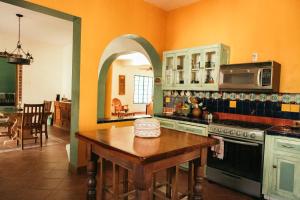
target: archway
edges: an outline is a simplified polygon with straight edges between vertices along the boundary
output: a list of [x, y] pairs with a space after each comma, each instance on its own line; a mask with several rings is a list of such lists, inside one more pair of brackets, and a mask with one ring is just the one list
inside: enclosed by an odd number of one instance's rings
[[[152, 45], [145, 39], [136, 35], [130, 34], [128, 35], [124, 35], [117, 38], [110, 42], [108, 46], [106, 47], [102, 56], [100, 62], [98, 69], [98, 91], [97, 114], [97, 118], [104, 118], [105, 108], [105, 103], [106, 85], [107, 73], [112, 62], [119, 56], [123, 54], [127, 54], [133, 52], [138, 52], [144, 54], [148, 59], [153, 67], [154, 75], [154, 80], [161, 78], [162, 72], [162, 63], [158, 54]], [[160, 82], [155, 81], [154, 86], [153, 100], [154, 102], [154, 113], [161, 113], [163, 105], [163, 94]]]

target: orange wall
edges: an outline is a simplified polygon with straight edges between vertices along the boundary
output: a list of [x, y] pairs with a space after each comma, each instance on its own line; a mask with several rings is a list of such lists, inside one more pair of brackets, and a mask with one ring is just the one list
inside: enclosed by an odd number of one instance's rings
[[272, 59], [278, 61], [282, 66], [281, 85], [280, 92], [300, 92], [300, 1], [298, 0], [206, 0], [202, 0], [197, 3], [169, 12], [167, 18], [166, 41], [166, 49], [175, 49], [222, 42], [230, 46], [231, 50], [231, 63], [246, 62], [251, 61], [251, 53], [258, 52], [260, 61], [268, 60]]
[[90, 0], [86, 1], [80, 0], [30, 0], [30, 2], [71, 14], [82, 18], [81, 60], [80, 77], [80, 101], [79, 128], [81, 131], [90, 129], [101, 128], [101, 125], [96, 125], [97, 105], [98, 64], [103, 51], [110, 41], [119, 36], [125, 34], [136, 34], [145, 38], [154, 46], [157, 51], [161, 54], [164, 48], [166, 13], [163, 11], [141, 0]]

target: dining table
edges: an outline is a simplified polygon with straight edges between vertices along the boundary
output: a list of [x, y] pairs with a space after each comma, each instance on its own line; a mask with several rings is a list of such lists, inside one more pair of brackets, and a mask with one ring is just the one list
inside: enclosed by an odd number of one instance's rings
[[[12, 107], [0, 107], [0, 116], [2, 116], [2, 118], [6, 118], [8, 120], [5, 122], [1, 122], [0, 125], [1, 126], [8, 128], [8, 131], [7, 136], [8, 136], [12, 139], [16, 139], [17, 137], [17, 130], [16, 132], [17, 127], [20, 127], [22, 122], [23, 109], [21, 108], [14, 107], [10, 106]], [[53, 113], [51, 112], [44, 112], [44, 117], [47, 118]]]
[[[143, 200], [153, 199], [153, 178], [154, 174], [162, 170], [166, 170], [174, 167], [178, 170], [178, 166], [187, 162], [189, 163], [189, 177], [188, 183], [189, 199], [195, 199], [199, 200], [203, 199], [202, 192], [202, 183], [203, 179], [201, 173], [206, 162], [207, 147], [208, 148], [219, 143], [217, 140], [212, 138], [174, 130], [164, 128], [160, 128], [161, 136], [154, 138], [143, 138], [135, 136], [133, 126], [121, 127], [77, 132], [76, 137], [87, 145], [87, 156], [88, 160], [87, 169], [88, 178], [87, 185], [87, 200], [104, 199], [105, 184], [104, 179], [104, 171], [97, 169], [98, 161], [106, 160], [110, 161], [115, 165], [119, 166], [132, 173], [132, 181], [135, 191], [134, 190], [135, 199]], [[118, 186], [114, 186], [113, 197], [116, 199], [120, 198], [118, 188]], [[177, 199], [176, 192], [176, 188], [174, 193], [173, 199]], [[97, 175], [99, 179], [98, 187], [96, 179]]]

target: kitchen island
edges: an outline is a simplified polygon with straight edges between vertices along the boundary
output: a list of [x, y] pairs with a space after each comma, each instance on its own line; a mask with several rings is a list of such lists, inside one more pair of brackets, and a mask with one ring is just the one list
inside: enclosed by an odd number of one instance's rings
[[[194, 178], [194, 182], [190, 177], [189, 185], [189, 195], [195, 199], [202, 199], [202, 188], [201, 186], [202, 178], [200, 177], [201, 167], [205, 165], [206, 159], [207, 148], [217, 144], [217, 140], [210, 138], [169, 129], [161, 128], [161, 135], [157, 138], [143, 138], [135, 137], [133, 127], [121, 127], [102, 130], [98, 130], [76, 133], [78, 139], [85, 142], [88, 147], [88, 156], [89, 160], [88, 167], [88, 199], [96, 199], [96, 190], [97, 162], [99, 158], [101, 162], [103, 159], [111, 161], [116, 165], [131, 171], [133, 175], [133, 183], [135, 190], [135, 195], [136, 199], [146, 200], [151, 199], [152, 195], [151, 191], [153, 176], [156, 172], [173, 167], [177, 169], [180, 164], [185, 162], [189, 162], [191, 167], [189, 175]], [[100, 167], [100, 176], [98, 195], [101, 199], [103, 196], [103, 178]], [[116, 199], [120, 196], [117, 189], [112, 193]], [[176, 188], [176, 181], [171, 184]], [[176, 195], [176, 189], [172, 194]]]

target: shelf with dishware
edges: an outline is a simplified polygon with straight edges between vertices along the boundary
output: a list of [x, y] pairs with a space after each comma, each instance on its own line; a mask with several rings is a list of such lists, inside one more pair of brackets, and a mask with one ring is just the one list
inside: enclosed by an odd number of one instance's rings
[[219, 73], [220, 65], [229, 63], [229, 52], [230, 50], [228, 46], [221, 44], [215, 44], [213, 45], [196, 47], [192, 48], [184, 49], [177, 50], [167, 51], [163, 53], [163, 67], [162, 82], [162, 86], [164, 90], [191, 90], [214, 91], [218, 91], [218, 85]]

